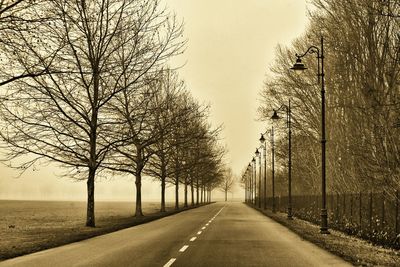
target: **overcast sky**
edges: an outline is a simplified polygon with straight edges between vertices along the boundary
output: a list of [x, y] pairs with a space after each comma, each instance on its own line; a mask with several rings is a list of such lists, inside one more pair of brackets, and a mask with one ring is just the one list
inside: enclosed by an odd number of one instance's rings
[[[222, 135], [229, 151], [227, 157], [227, 162], [237, 174], [247, 165], [257, 145], [260, 132], [266, 129], [264, 124], [256, 121], [256, 110], [259, 103], [258, 98], [268, 67], [273, 63], [275, 47], [278, 43], [289, 44], [305, 30], [307, 22], [306, 0], [164, 0], [167, 5], [185, 24], [185, 36], [188, 40], [187, 50], [176, 62], [187, 62], [179, 71], [181, 78], [185, 80], [187, 87], [199, 101], [211, 104], [211, 120], [214, 125], [224, 124]], [[17, 179], [16, 173], [0, 165], [0, 199], [86, 199], [86, 187], [84, 182], [75, 182], [56, 176], [58, 170], [51, 167], [43, 167], [35, 171], [28, 171]], [[134, 200], [134, 181], [128, 178], [115, 178], [111, 181], [101, 181], [96, 184], [96, 200]], [[143, 187], [143, 200], [159, 199], [159, 184], [145, 181]], [[173, 199], [172, 190], [168, 190], [168, 198]]]

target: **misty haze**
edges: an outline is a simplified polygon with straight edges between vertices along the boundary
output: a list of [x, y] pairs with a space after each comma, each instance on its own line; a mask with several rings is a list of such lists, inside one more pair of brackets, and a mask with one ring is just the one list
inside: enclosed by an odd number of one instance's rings
[[0, 266], [216, 266], [400, 266], [400, 115], [400, 0], [249, 0], [201, 0], [7, 0], [0, 3]]

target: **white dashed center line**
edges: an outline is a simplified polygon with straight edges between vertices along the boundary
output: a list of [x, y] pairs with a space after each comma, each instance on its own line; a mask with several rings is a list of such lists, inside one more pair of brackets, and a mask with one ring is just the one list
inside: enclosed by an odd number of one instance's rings
[[[208, 222], [205, 226], [201, 228], [202, 230], [206, 229], [206, 225], [207, 226], [217, 217], [224, 207], [222, 207]], [[176, 258], [172, 258], [162, 267], [170, 267], [176, 260]], [[179, 252], [184, 252], [189, 246], [190, 245], [185, 245], [181, 248], [180, 248]], [[197, 238], [196, 236], [191, 238], [190, 237], [190, 242], [194, 242]], [[198, 230], [197, 235], [199, 235], [203, 232]]]
[[184, 245], [179, 251], [180, 252], [184, 252], [189, 246], [188, 245]]
[[162, 267], [170, 267], [176, 259], [177, 258], [172, 258]]

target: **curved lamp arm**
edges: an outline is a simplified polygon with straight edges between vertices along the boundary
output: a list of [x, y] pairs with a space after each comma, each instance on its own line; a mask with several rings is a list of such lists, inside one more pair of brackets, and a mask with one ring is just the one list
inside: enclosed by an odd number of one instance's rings
[[314, 46], [310, 46], [306, 51], [305, 53], [300, 55], [296, 53], [295, 55], [297, 58], [301, 58], [308, 54], [308, 53], [313, 54], [311, 53], [316, 53], [319, 58], [320, 56], [320, 51], [318, 47]]
[[[320, 60], [323, 59], [323, 53], [320, 53], [320, 49], [316, 46], [312, 45], [307, 49], [305, 53], [301, 54], [301, 55], [296, 53], [295, 55], [299, 61], [302, 57], [303, 57], [307, 55], [308, 53], [313, 54], [313, 53], [317, 54], [318, 68], [317, 74], [318, 82], [319, 84], [320, 82], [320, 77], [324, 75], [323, 70], [321, 74], [320, 67]], [[321, 41], [322, 43], [322, 38]]]

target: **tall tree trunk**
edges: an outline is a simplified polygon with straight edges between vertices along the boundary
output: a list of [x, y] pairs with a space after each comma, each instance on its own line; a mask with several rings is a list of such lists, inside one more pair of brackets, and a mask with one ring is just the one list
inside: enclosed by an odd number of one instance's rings
[[165, 177], [162, 177], [161, 184], [161, 205], [160, 212], [165, 212], [165, 188], [166, 184], [165, 181]]
[[196, 205], [199, 205], [199, 179], [197, 176], [196, 181]]
[[225, 190], [225, 203], [227, 200], [227, 190]]
[[203, 203], [203, 187], [202, 184], [200, 190], [201, 190], [200, 194], [201, 192], [200, 196], [201, 196], [200, 202]]
[[165, 196], [166, 178], [166, 174], [165, 165], [162, 159], [161, 174], [161, 205], [160, 212], [165, 212]]
[[187, 208], [188, 206], [188, 187], [187, 176], [185, 176], [184, 187], [184, 207]]
[[190, 183], [191, 191], [191, 206], [194, 206], [195, 202], [194, 195], [194, 185], [193, 178], [192, 178]]
[[88, 196], [87, 203], [87, 211], [86, 226], [91, 227], [95, 227], [95, 222], [94, 203], [94, 185], [95, 171], [94, 167], [89, 169], [89, 174], [87, 182], [87, 198]]
[[141, 172], [136, 171], [136, 179], [135, 183], [136, 187], [136, 204], [135, 217], [139, 217], [143, 216], [142, 210], [141, 195]]
[[135, 217], [139, 217], [143, 216], [142, 210], [141, 185], [141, 172], [143, 167], [142, 150], [140, 146], [136, 146], [137, 151], [136, 170], [135, 176], [136, 176], [135, 184], [136, 186], [136, 204]]
[[[94, 109], [91, 117], [90, 138], [90, 152], [89, 167], [89, 171], [87, 183], [87, 192], [88, 196], [87, 205], [87, 211], [86, 226], [91, 227], [95, 227], [94, 194], [95, 182], [94, 184], [95, 179], [95, 175], [97, 167], [96, 164], [96, 154], [97, 128], [98, 110]], [[98, 97], [98, 76], [95, 74], [97, 73], [95, 70], [94, 81], [94, 100], [97, 101]]]
[[207, 202], [206, 201], [206, 188], [204, 184], [203, 186], [203, 203]]
[[177, 169], [176, 168], [175, 177], [175, 210], [179, 210], [179, 174]]

